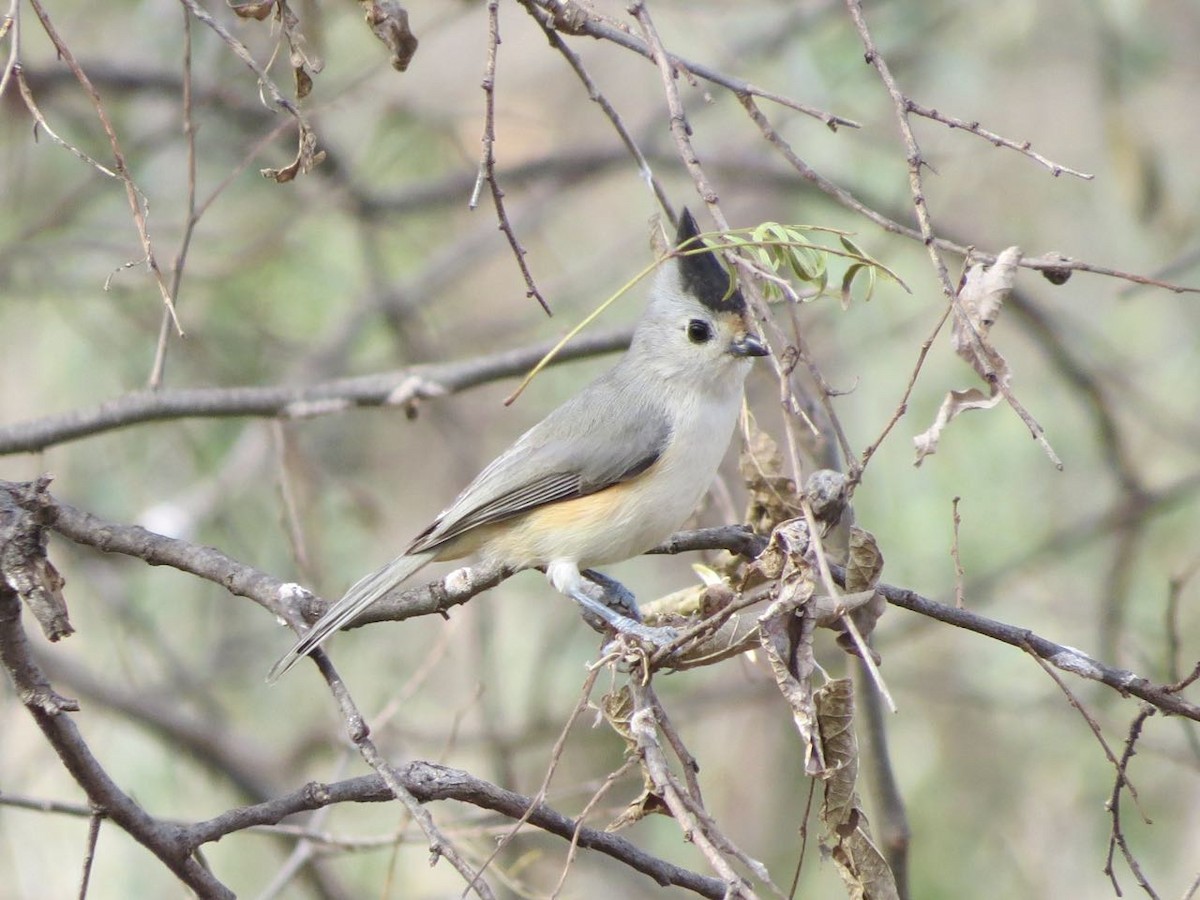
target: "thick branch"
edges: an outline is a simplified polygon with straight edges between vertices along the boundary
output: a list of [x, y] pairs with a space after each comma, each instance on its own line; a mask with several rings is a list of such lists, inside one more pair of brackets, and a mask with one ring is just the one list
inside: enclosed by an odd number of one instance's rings
[[[369, 775], [330, 784], [311, 783], [291, 794], [262, 804], [235, 809], [186, 829], [186, 840], [194, 848], [254, 825], [274, 824], [292, 814], [343, 802], [386, 802], [394, 798], [380, 776]], [[570, 841], [578, 828], [578, 844], [605, 854], [651, 877], [660, 885], [673, 885], [686, 888], [706, 897], [724, 897], [724, 883], [673, 865], [646, 853], [625, 839], [578, 823], [546, 805], [538, 805], [528, 820], [536, 827]], [[440, 800], [456, 800], [499, 813], [514, 820], [522, 817], [530, 807], [530, 798], [495, 786], [464, 771], [421, 761], [415, 761], [395, 769], [406, 789], [423, 803]]]

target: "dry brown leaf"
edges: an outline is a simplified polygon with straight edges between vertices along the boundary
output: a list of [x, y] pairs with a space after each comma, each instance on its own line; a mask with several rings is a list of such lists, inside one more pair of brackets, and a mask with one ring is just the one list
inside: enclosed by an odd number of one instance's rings
[[988, 342], [988, 335], [1000, 312], [1004, 301], [1012, 290], [1021, 254], [1016, 246], [1005, 249], [990, 268], [978, 263], [969, 269], [958, 294], [959, 303], [966, 315], [966, 322], [955, 316], [952, 332], [952, 343], [956, 353], [974, 369], [991, 387], [988, 392], [975, 388], [947, 392], [931, 427], [913, 439], [916, 450], [915, 464], [919, 466], [925, 456], [935, 453], [942, 431], [956, 417], [967, 410], [993, 408], [1003, 399], [997, 384], [1009, 385], [1011, 370], [1005, 358]]
[[858, 763], [857, 743], [853, 727], [854, 713], [853, 682], [849, 679], [836, 679], [828, 682], [815, 692], [814, 697], [821, 743], [826, 762], [826, 769], [822, 776], [824, 780], [824, 798], [821, 814], [823, 823], [832, 833], [850, 821], [857, 802], [855, 791]]
[[849, 537], [849, 555], [846, 570], [845, 589], [850, 592], [862, 591], [874, 588], [878, 583], [883, 567], [883, 558], [874, 535], [870, 532], [857, 526], [851, 526]]
[[415, 54], [419, 41], [410, 28], [407, 11], [394, 0], [359, 0], [364, 10], [366, 20], [372, 31], [391, 53], [391, 63], [394, 69], [403, 72], [407, 69]]
[[266, 168], [260, 170], [260, 174], [269, 179], [281, 184], [290, 182], [299, 174], [306, 174], [322, 162], [326, 156], [325, 151], [316, 149], [316, 137], [313, 131], [306, 126], [301, 125], [297, 154], [296, 158], [287, 166], [280, 169]]
[[[845, 588], [848, 594], [870, 594], [869, 598], [850, 611], [849, 615], [863, 638], [868, 638], [887, 607], [886, 599], [874, 590], [882, 573], [883, 558], [873, 533], [852, 525], [849, 531], [849, 548], [846, 569]], [[837, 641], [844, 651], [859, 656], [858, 644], [846, 630], [843, 623]], [[874, 661], [878, 666], [880, 659], [873, 651]]]
[[606, 832], [615, 832], [635, 823], [648, 815], [659, 814], [670, 816], [670, 812], [664, 801], [655, 791], [648, 775], [643, 770], [643, 789], [612, 822], [605, 827]]
[[794, 721], [805, 747], [805, 770], [810, 776], [822, 773], [826, 766], [818, 737], [811, 679], [816, 666], [812, 648], [812, 637], [815, 624], [808, 605], [815, 591], [815, 583], [812, 568], [805, 557], [808, 547], [806, 525], [801, 536], [796, 533], [803, 520], [795, 520], [776, 529], [763, 556], [772, 555], [769, 565], [778, 569], [779, 596], [758, 619], [759, 638], [778, 688], [791, 709]]
[[600, 707], [604, 718], [618, 735], [626, 742], [626, 753], [636, 753], [637, 745], [631, 729], [630, 722], [633, 706], [632, 695], [627, 685], [617, 690], [607, 693], [602, 697]]
[[795, 482], [783, 473], [783, 461], [776, 442], [764, 431], [757, 426], [752, 416], [748, 415], [746, 438], [739, 456], [739, 470], [744, 480], [749, 496], [745, 522], [756, 534], [768, 534], [781, 522], [799, 515], [801, 508]]
[[247, 18], [262, 21], [272, 14], [277, 0], [228, 0], [228, 5], [234, 14], [240, 18]]
[[826, 762], [824, 794], [821, 817], [827, 832], [825, 840], [847, 890], [847, 896], [864, 900], [898, 900], [899, 896], [894, 877], [882, 854], [872, 841], [867, 820], [856, 791], [858, 751], [854, 727], [853, 683], [849, 678], [829, 681], [815, 693], [814, 700], [822, 747]]
[[900, 900], [894, 875], [878, 847], [872, 841], [866, 829], [866, 820], [861, 818], [861, 825], [840, 840], [830, 853], [847, 889], [847, 897], [853, 900]]
[[300, 20], [286, 3], [280, 3], [278, 9], [278, 17], [281, 29], [289, 45], [289, 62], [293, 70], [297, 99], [303, 99], [310, 94], [313, 86], [312, 75], [320, 73], [324, 66], [323, 61], [310, 55], [307, 49], [307, 41], [300, 28]]
[[756, 586], [783, 578], [785, 571], [796, 572], [796, 563], [792, 562], [789, 570], [789, 560], [807, 560], [810, 541], [808, 526], [804, 519], [798, 517], [778, 523], [772, 531], [766, 547], [758, 557], [743, 570], [739, 589], [744, 592]]
[[815, 518], [822, 527], [822, 537], [827, 536], [841, 521], [848, 507], [848, 501], [846, 487], [847, 478], [843, 473], [828, 469], [821, 469], [813, 472], [805, 481], [804, 496], [808, 501]]

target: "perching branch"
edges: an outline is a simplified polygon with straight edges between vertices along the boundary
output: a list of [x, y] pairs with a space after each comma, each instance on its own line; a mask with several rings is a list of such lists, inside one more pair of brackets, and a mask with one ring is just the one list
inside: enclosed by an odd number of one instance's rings
[[[109, 552], [137, 557], [152, 565], [168, 565], [221, 585], [233, 594], [249, 598], [276, 616], [284, 616], [283, 598], [295, 592], [284, 582], [235, 560], [217, 550], [158, 535], [139, 526], [112, 524], [61, 502], [49, 499], [50, 527], [71, 540]], [[1123, 695], [1133, 694], [1163, 711], [1200, 721], [1200, 707], [1174, 692], [1135, 673], [1106, 664], [1075, 649], [1048, 640], [1027, 629], [935, 601], [903, 588], [882, 584], [877, 589], [893, 605], [963, 628], [1032, 652], [1059, 669], [1110, 686]], [[481, 566], [460, 570], [427, 585], [390, 594], [353, 622], [357, 624], [441, 613], [506, 579], [513, 573]], [[758, 542], [748, 538], [744, 527], [679, 533], [654, 552], [705, 549], [729, 549], [734, 552], [751, 552]], [[322, 600], [309, 596], [300, 605], [300, 613], [311, 622], [326, 608]], [[844, 568], [830, 564], [835, 583], [844, 584]], [[0, 490], [11, 491], [17, 486], [0, 480]]]

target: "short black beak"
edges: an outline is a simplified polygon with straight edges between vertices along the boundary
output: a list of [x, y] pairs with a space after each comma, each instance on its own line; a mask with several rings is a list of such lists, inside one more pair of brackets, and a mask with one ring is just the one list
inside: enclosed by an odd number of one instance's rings
[[770, 354], [769, 348], [759, 336], [752, 334], [746, 334], [730, 344], [729, 351], [733, 356], [741, 358], [766, 356]]

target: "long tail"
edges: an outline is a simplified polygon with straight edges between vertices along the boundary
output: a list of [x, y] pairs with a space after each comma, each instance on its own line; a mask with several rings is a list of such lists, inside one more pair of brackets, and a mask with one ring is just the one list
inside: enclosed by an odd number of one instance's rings
[[434, 558], [436, 551], [427, 551], [399, 557], [355, 583], [297, 642], [294, 647], [273, 666], [267, 678], [268, 683], [274, 682], [296, 664], [299, 660], [313, 651], [332, 635], [392, 589], [404, 581]]

